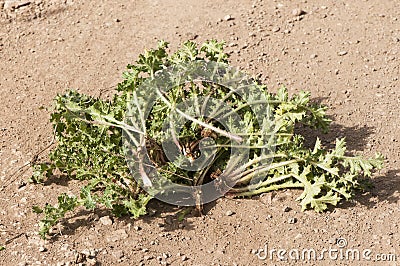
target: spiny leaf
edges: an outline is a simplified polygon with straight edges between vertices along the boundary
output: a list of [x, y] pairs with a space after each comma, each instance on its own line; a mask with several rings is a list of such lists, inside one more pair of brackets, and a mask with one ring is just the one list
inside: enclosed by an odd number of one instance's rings
[[341, 199], [340, 197], [335, 194], [331, 191], [329, 191], [326, 195], [316, 198], [312, 199], [310, 203], [311, 203], [311, 208], [318, 212], [321, 212], [327, 209], [328, 205], [328, 204], [336, 206], [337, 204]]
[[300, 201], [302, 208], [302, 210], [306, 210], [308, 207], [313, 201], [316, 196], [318, 196], [321, 191], [322, 187], [324, 184], [324, 180], [318, 180], [312, 183], [309, 181], [307, 175], [311, 174], [311, 166], [307, 166], [300, 175], [296, 176], [296, 179], [300, 181], [304, 186], [304, 190], [303, 193], [295, 200]]
[[350, 169], [350, 173], [354, 174], [358, 174], [362, 173], [366, 176], [370, 177], [372, 174], [372, 170], [375, 169], [381, 169], [383, 166], [383, 156], [380, 154], [376, 154], [374, 158], [368, 158], [366, 159], [359, 156], [355, 157], [345, 157], [343, 158], [342, 165], [347, 168], [348, 166]]
[[146, 207], [147, 203], [151, 200], [152, 197], [150, 195], [146, 195], [140, 194], [139, 197], [139, 199], [135, 199], [131, 198], [128, 200], [124, 200], [123, 203], [124, 205], [132, 216], [134, 217], [132, 218], [136, 218], [147, 213], [146, 211]]

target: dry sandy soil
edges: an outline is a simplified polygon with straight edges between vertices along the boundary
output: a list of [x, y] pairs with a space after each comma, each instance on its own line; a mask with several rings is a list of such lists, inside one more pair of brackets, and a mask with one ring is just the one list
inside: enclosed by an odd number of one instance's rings
[[[262, 265], [303, 263], [317, 265], [400, 265], [399, 201], [400, 123], [399, 105], [400, 101], [400, 4], [398, 0], [327, 1], [307, 0], [299, 1], [169, 0], [101, 1], [66, 0], [0, 1], [0, 188], [0, 246], [6, 246], [0, 253], [0, 265], [185, 265]], [[252, 75], [259, 75], [272, 90], [285, 83], [292, 94], [301, 90], [311, 91], [314, 98], [329, 106], [329, 114], [334, 121], [331, 133], [322, 137], [327, 144], [339, 136], [346, 136], [351, 152], [371, 155], [378, 150], [386, 156], [385, 168], [374, 175], [373, 182], [375, 186], [370, 192], [358, 195], [354, 200], [321, 214], [311, 211], [301, 212], [300, 207], [294, 200], [300, 191], [282, 191], [247, 200], [220, 199], [209, 207], [205, 217], [189, 217], [182, 223], [178, 223], [174, 214], [177, 209], [157, 202], [150, 203], [154, 214], [138, 220], [108, 218], [109, 212], [102, 210], [94, 212], [78, 211], [60, 226], [58, 235], [46, 241], [40, 240], [37, 234], [39, 216], [30, 211], [34, 204], [54, 203], [59, 192], [77, 192], [78, 185], [75, 181], [59, 180], [41, 185], [25, 184], [31, 169], [11, 179], [12, 173], [31, 160], [33, 155], [48, 145], [52, 138], [49, 111], [38, 107], [50, 107], [54, 96], [70, 88], [97, 96], [101, 89], [110, 88], [122, 80], [121, 73], [127, 64], [133, 62], [143, 49], [154, 47], [159, 39], [170, 41], [172, 50], [188, 38], [200, 42], [212, 38], [226, 41], [232, 65], [240, 67]], [[339, 248], [337, 239], [348, 242], [345, 249], [371, 250], [370, 260], [354, 261], [326, 256], [324, 260], [318, 261], [288, 260], [282, 263], [274, 252], [273, 258], [259, 259], [254, 253], [267, 245], [269, 253], [273, 249], [314, 249], [318, 251]]]

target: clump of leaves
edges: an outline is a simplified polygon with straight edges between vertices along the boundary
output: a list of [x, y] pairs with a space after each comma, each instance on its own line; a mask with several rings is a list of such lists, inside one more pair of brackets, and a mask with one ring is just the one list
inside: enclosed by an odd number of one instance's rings
[[[370, 177], [373, 171], [382, 167], [383, 158], [379, 153], [373, 158], [366, 159], [360, 156], [348, 156], [344, 139], [337, 139], [335, 149], [326, 150], [317, 138], [313, 149], [306, 147], [303, 142], [306, 137], [294, 131], [297, 123], [328, 132], [330, 120], [326, 115], [326, 107], [310, 103], [310, 93], [303, 91], [289, 98], [287, 89], [282, 87], [274, 94], [254, 78], [249, 86], [266, 100], [268, 108], [264, 110], [267, 125], [260, 121], [255, 114], [251, 95], [245, 100], [224, 86], [204, 81], [177, 84], [167, 91], [157, 91], [162, 97], [152, 107], [148, 117], [142, 121], [131, 121], [125, 115], [140, 110], [146, 104], [140, 101], [147, 92], [140, 91], [144, 83], [155, 78], [161, 70], [171, 67], [199, 61], [214, 62], [227, 66], [228, 55], [222, 50], [224, 44], [211, 39], [199, 47], [193, 42], [187, 41], [174, 54], [167, 53], [168, 43], [161, 41], [157, 48], [142, 53], [134, 64], [127, 66], [127, 71], [123, 73], [124, 80], [119, 84], [112, 100], [106, 100], [71, 91], [55, 97], [55, 109], [50, 117], [55, 129], [57, 145], [49, 156], [49, 162], [35, 164], [32, 180], [39, 183], [48, 177], [58, 175], [84, 181], [79, 197], [63, 194], [58, 197], [58, 204], [54, 206], [48, 204], [43, 208], [35, 206], [34, 211], [42, 214], [40, 234], [44, 238], [51, 228], [70, 211], [81, 205], [90, 210], [102, 205], [118, 216], [129, 214], [135, 218], [146, 213], [146, 205], [159, 191], [149, 193], [143, 190], [141, 181], [132, 175], [140, 175], [144, 184], [147, 171], [131, 173], [123, 146], [124, 135], [137, 124], [136, 132], [140, 132], [139, 138], [131, 137], [139, 151], [143, 144], [147, 149], [149, 158], [153, 166], [162, 177], [175, 183], [190, 186], [200, 185], [220, 178], [222, 172], [226, 169], [232, 146], [232, 137], [218, 121], [200, 117], [191, 117], [184, 113], [179, 114], [189, 119], [179, 131], [173, 132], [173, 143], [180, 152], [178, 160], [194, 160], [201, 156], [199, 141], [206, 137], [214, 141], [215, 155], [208, 166], [198, 171], [181, 169], [168, 158], [161, 148], [166, 136], [163, 126], [168, 117], [185, 99], [216, 98], [229, 105], [242, 120], [237, 127], [234, 135], [247, 140], [245, 147], [249, 149], [247, 160], [241, 164], [239, 173], [228, 177], [236, 183], [227, 193], [238, 197], [251, 196], [278, 189], [293, 188], [302, 189], [303, 193], [297, 198], [303, 210], [311, 208], [318, 212], [325, 210], [330, 205], [335, 205], [342, 199], [350, 199], [359, 186], [360, 177]], [[267, 154], [262, 152], [267, 142], [270, 148]], [[199, 109], [205, 105], [194, 104], [189, 108]], [[269, 139], [262, 138], [269, 132], [274, 132]], [[211, 114], [219, 110], [217, 104]]]

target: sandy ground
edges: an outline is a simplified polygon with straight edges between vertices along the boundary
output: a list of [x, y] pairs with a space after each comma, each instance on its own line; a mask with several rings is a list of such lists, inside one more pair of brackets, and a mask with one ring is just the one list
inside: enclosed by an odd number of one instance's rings
[[[248, 1], [208, 1], [176, 0], [98, 1], [68, 0], [0, 1], [0, 182], [4, 188], [0, 192], [0, 246], [5, 245], [6, 249], [0, 252], [0, 265], [258, 265], [288, 264], [331, 265], [400, 265], [399, 200], [399, 172], [400, 82], [400, 2], [396, 0], [330, 1]], [[188, 38], [200, 42], [212, 38], [226, 41], [232, 64], [253, 75], [259, 75], [272, 91], [284, 83], [292, 94], [304, 90], [312, 91], [313, 98], [329, 106], [329, 114], [334, 120], [332, 132], [322, 137], [327, 144], [339, 136], [346, 136], [351, 152], [370, 155], [379, 150], [387, 158], [384, 169], [373, 176], [374, 188], [368, 193], [358, 195], [354, 200], [322, 214], [311, 211], [301, 212], [300, 207], [294, 200], [300, 191], [282, 191], [247, 200], [221, 199], [209, 206], [205, 217], [189, 217], [182, 223], [176, 222], [175, 208], [154, 202], [150, 205], [155, 214], [138, 220], [109, 218], [107, 211], [86, 212], [82, 210], [70, 215], [70, 219], [60, 226], [58, 235], [47, 241], [40, 240], [36, 232], [39, 217], [30, 210], [33, 205], [55, 202], [59, 192], [77, 192], [78, 185], [75, 181], [55, 180], [42, 186], [25, 183], [31, 172], [27, 171], [12, 180], [11, 175], [51, 142], [52, 134], [48, 111], [39, 107], [50, 107], [53, 96], [71, 88], [96, 96], [101, 89], [113, 87], [121, 80], [121, 73], [127, 64], [133, 62], [143, 49], [154, 47], [159, 39], [170, 41], [172, 50]], [[295, 250], [314, 249], [319, 256], [323, 250], [337, 249], [339, 253], [326, 254], [323, 260], [291, 260], [287, 253]], [[349, 250], [359, 250], [361, 259], [352, 260], [340, 255]], [[286, 250], [287, 262], [280, 262], [275, 250]], [[267, 246], [268, 253], [264, 259], [262, 253], [254, 254]], [[369, 260], [363, 259], [364, 251]], [[224, 20], [228, 14], [232, 19]]]

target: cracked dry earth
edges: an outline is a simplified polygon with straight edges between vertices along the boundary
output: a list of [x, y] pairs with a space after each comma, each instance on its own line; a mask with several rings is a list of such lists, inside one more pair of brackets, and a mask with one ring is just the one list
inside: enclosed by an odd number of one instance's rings
[[[400, 2], [396, 0], [324, 1], [311, 0], [295, 1], [220, 1], [167, 0], [101, 1], [66, 0], [0, 1], [0, 245], [6, 248], [0, 252], [0, 265], [279, 265], [283, 264], [332, 265], [400, 265], [399, 200], [399, 183], [400, 71]], [[14, 172], [29, 162], [35, 154], [52, 142], [52, 132], [48, 111], [39, 107], [50, 107], [54, 96], [70, 88], [94, 95], [117, 84], [126, 65], [134, 61], [139, 53], [156, 45], [156, 40], [163, 39], [171, 42], [171, 51], [184, 41], [190, 39], [200, 42], [212, 38], [226, 41], [232, 64], [253, 75], [258, 75], [273, 91], [284, 83], [292, 94], [303, 90], [311, 91], [313, 98], [329, 106], [329, 114], [334, 121], [331, 133], [321, 136], [325, 144], [331, 143], [336, 137], [345, 136], [351, 152], [372, 155], [378, 150], [386, 156], [385, 168], [374, 175], [372, 190], [321, 214], [310, 211], [302, 212], [295, 199], [300, 193], [295, 190], [281, 191], [246, 200], [220, 199], [208, 207], [207, 215], [202, 217], [190, 216], [182, 222], [177, 222], [176, 208], [157, 202], [150, 203], [150, 214], [138, 220], [113, 218], [105, 209], [92, 212], [80, 210], [68, 216], [68, 220], [54, 228], [55, 236], [43, 242], [37, 235], [39, 216], [30, 211], [33, 205], [54, 204], [59, 193], [78, 193], [78, 183], [68, 180], [49, 180], [44, 186], [25, 183], [32, 171], [27, 166], [12, 177]], [[286, 255], [287, 260], [281, 262], [276, 252], [264, 258], [260, 248], [274, 249], [293, 250], [314, 249], [318, 252], [327, 249], [370, 251], [369, 260], [349, 260], [326, 256], [321, 260], [292, 260]]]

